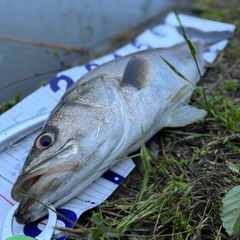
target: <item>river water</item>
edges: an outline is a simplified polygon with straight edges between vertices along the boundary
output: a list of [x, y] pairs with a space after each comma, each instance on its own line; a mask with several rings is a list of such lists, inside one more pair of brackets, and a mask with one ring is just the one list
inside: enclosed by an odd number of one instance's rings
[[43, 43], [58, 44], [65, 46], [91, 49], [103, 43], [110, 43], [109, 38], [117, 33], [123, 32], [130, 28], [135, 28], [140, 24], [169, 9], [173, 4], [175, 0], [72, 0], [67, 1], [59, 0], [20, 0], [1, 0], [0, 5], [0, 105], [14, 97], [17, 91], [21, 90], [24, 98], [26, 96], [38, 88], [38, 84], [43, 81], [48, 81], [58, 72], [67, 67], [75, 66], [80, 63], [80, 58], [79, 54], [73, 53], [68, 55], [63, 51], [45, 47], [41, 47], [16, 41], [4, 40], [3, 37], [10, 37]]

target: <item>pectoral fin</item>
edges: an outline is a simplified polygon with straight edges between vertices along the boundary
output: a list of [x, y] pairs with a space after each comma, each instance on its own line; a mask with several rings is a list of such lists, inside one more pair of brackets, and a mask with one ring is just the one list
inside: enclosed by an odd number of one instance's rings
[[125, 69], [122, 81], [121, 86], [132, 86], [140, 90], [141, 89], [145, 87], [148, 83], [150, 79], [151, 68], [149, 62], [145, 59], [139, 56], [133, 56], [129, 61]]
[[187, 104], [192, 93], [193, 89], [191, 84], [187, 83], [183, 85], [181, 89], [175, 94], [171, 97], [170, 97], [168, 101], [169, 108], [169, 115], [167, 123], [168, 128], [169, 127], [178, 127], [185, 126], [189, 124], [193, 123], [200, 119], [205, 117], [207, 113], [206, 112], [205, 110], [195, 108], [195, 107], [188, 105]]

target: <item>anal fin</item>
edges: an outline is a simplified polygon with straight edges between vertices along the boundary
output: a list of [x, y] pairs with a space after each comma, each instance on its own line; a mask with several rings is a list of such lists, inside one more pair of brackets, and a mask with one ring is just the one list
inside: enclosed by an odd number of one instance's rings
[[181, 127], [195, 122], [200, 119], [204, 118], [207, 114], [205, 110], [199, 109], [195, 107], [191, 106], [187, 104], [191, 96], [193, 91], [193, 87], [190, 83], [186, 83], [172, 96], [169, 98], [168, 103], [168, 118], [167, 125], [165, 126], [172, 127]]
[[169, 127], [180, 127], [185, 126], [189, 124], [193, 123], [205, 117], [206, 115], [207, 114], [205, 110], [201, 109], [188, 105], [184, 106], [182, 106], [175, 109], [171, 114], [169, 120], [170, 120], [167, 125]]

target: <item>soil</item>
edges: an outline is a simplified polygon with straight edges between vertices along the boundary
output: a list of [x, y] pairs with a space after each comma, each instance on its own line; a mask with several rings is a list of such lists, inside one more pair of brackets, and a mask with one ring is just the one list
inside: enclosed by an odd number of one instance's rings
[[[222, 199], [227, 191], [232, 187], [239, 184], [240, 180], [238, 171], [232, 171], [228, 164], [240, 164], [240, 159], [239, 155], [240, 149], [240, 138], [239, 131], [231, 129], [225, 125], [212, 114], [208, 114], [204, 121], [181, 128], [175, 129], [164, 129], [156, 135], [155, 142], [149, 146], [150, 148], [159, 161], [164, 165], [172, 176], [178, 179], [181, 174], [184, 176], [184, 183], [190, 186], [193, 182], [189, 195], [191, 196], [191, 215], [188, 216], [197, 223], [201, 223], [200, 227], [194, 226], [197, 230], [190, 235], [174, 235], [174, 223], [170, 222], [162, 226], [154, 236], [154, 232], [156, 221], [152, 221], [148, 219], [143, 223], [131, 227], [124, 232], [136, 237], [135, 239], [229, 239], [228, 235], [222, 226], [220, 216], [220, 212], [222, 204]], [[238, 0], [230, 1], [213, 0], [215, 1], [197, 1], [197, 5], [192, 6], [191, 12], [197, 16], [220, 21], [232, 23], [238, 26], [233, 37], [230, 41], [227, 47], [219, 56], [216, 62], [208, 70], [204, 76], [200, 84], [205, 86], [206, 94], [211, 97], [213, 94], [218, 93], [239, 106], [240, 92], [240, 86], [239, 82], [240, 74], [240, 56], [239, 39], [240, 35], [239, 26], [240, 4]], [[143, 180], [143, 175], [136, 167], [132, 172], [112, 195], [107, 201], [116, 205], [116, 208], [110, 208], [105, 204], [93, 210], [87, 212], [80, 218], [79, 223], [86, 226], [85, 223], [89, 221], [93, 211], [102, 213], [102, 219], [106, 219], [110, 216], [115, 215], [118, 220], [118, 214], [124, 217], [124, 212], [117, 207], [118, 204], [132, 204], [138, 193]], [[204, 107], [204, 99], [201, 91], [196, 91], [192, 99], [192, 104]], [[169, 176], [158, 174], [158, 182], [164, 190], [169, 182]], [[210, 102], [210, 107], [221, 111], [225, 111], [222, 107], [224, 103], [220, 102]], [[158, 189], [155, 185], [150, 191], [146, 191], [143, 199], [147, 199], [152, 193], [158, 193]], [[154, 185], [154, 178], [150, 176], [148, 186]], [[151, 165], [156, 170], [158, 166], [152, 160]], [[120, 239], [134, 239], [133, 237], [124, 237]], [[195, 135], [188, 135], [184, 133], [194, 133]], [[185, 0], [184, 3], [188, 3], [193, 2]], [[239, 125], [239, 121], [235, 123]], [[169, 233], [168, 237], [165, 233]]]

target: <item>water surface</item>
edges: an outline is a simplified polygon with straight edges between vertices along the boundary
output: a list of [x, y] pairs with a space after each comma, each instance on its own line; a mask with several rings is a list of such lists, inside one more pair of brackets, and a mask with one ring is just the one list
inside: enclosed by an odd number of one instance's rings
[[[57, 0], [23, 0], [19, 1], [15, 0], [0, 0], [0, 35], [40, 42], [44, 42], [66, 46], [73, 46], [83, 48], [90, 49], [102, 43], [109, 43], [109, 38], [117, 33], [123, 32], [130, 28], [135, 28], [140, 24], [160, 13], [173, 4], [174, 0], [114, 0], [73, 0], [69, 1]], [[23, 98], [38, 88], [38, 82], [49, 81], [55, 74], [66, 66], [70, 67], [79, 64], [80, 58], [78, 54], [65, 55], [64, 52], [28, 44], [0, 39], [0, 104], [13, 98], [18, 90], [23, 91]], [[12, 84], [17, 81], [19, 84]]]

